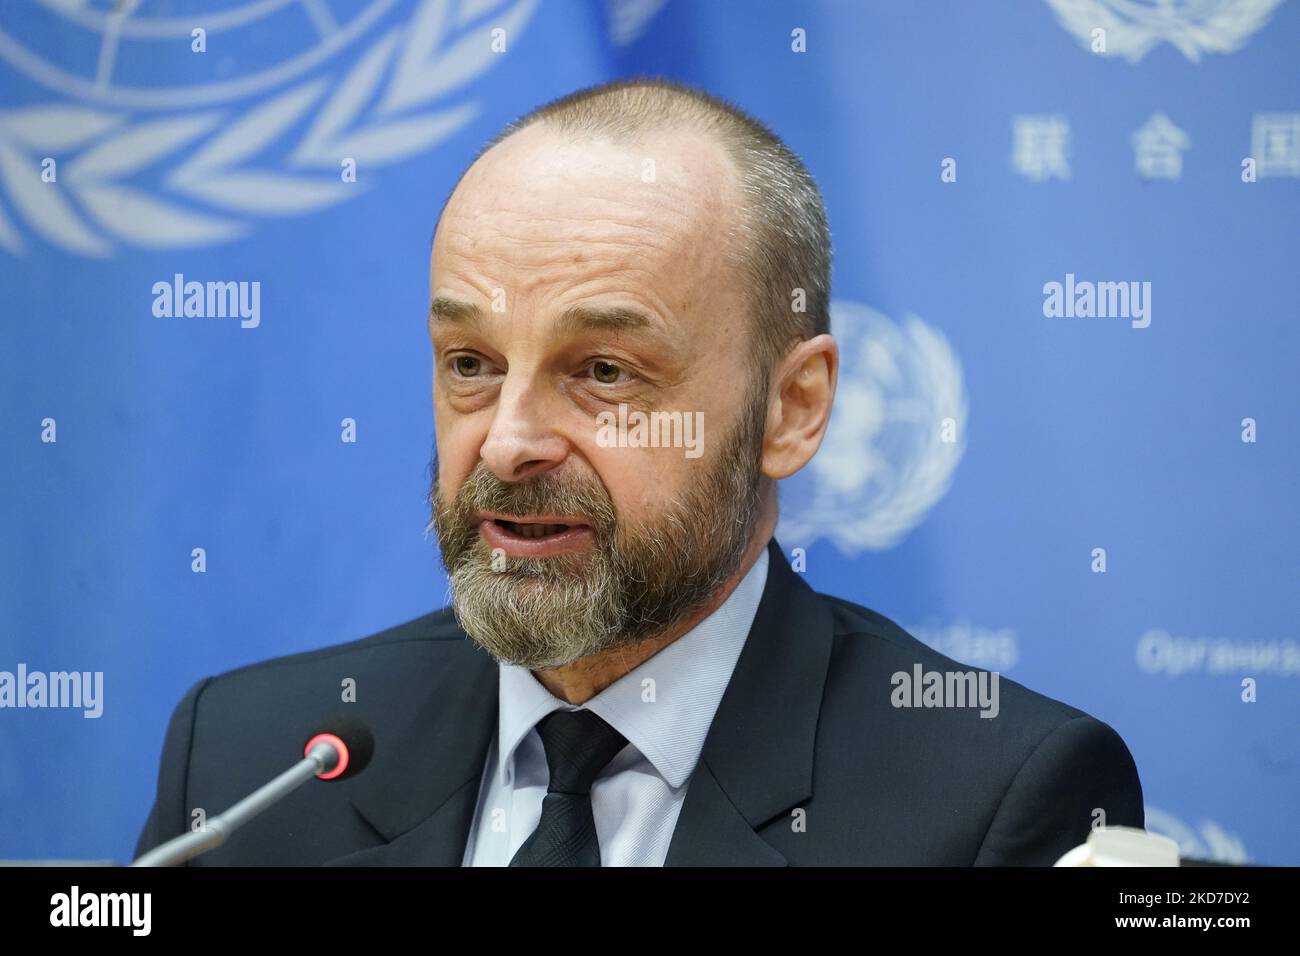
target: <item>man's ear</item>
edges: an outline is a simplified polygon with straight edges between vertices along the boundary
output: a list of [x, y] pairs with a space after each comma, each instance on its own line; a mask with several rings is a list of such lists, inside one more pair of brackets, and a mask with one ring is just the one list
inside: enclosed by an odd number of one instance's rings
[[790, 476], [805, 466], [819, 448], [829, 423], [838, 374], [838, 346], [831, 335], [823, 334], [798, 343], [780, 362], [773, 377], [775, 389], [770, 406], [761, 462], [763, 475], [778, 480]]

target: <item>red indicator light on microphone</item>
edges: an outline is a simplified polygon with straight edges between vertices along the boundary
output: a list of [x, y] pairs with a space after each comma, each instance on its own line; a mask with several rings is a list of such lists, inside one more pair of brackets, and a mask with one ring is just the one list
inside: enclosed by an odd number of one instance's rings
[[334, 747], [340, 756], [335, 768], [327, 772], [321, 772], [316, 775], [319, 779], [328, 780], [339, 777], [346, 771], [349, 761], [349, 751], [343, 740], [335, 734], [327, 733], [321, 733], [311, 738], [307, 743], [304, 749], [304, 756], [308, 755], [314, 746], [320, 743], [325, 743]]

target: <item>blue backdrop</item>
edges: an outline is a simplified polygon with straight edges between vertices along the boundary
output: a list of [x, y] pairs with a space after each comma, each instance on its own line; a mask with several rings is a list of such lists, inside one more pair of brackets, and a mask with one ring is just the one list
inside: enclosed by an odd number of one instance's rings
[[[961, 661], [988, 667], [1105, 719], [1130, 743], [1144, 783], [1150, 824], [1201, 857], [1300, 865], [1300, 558], [1297, 214], [1300, 210], [1300, 5], [1269, 0], [786, 3], [637, 0], [139, 0], [113, 16], [111, 0], [0, 0], [0, 669], [102, 673], [102, 710], [0, 707], [0, 857], [128, 858], [150, 802], [163, 730], [176, 699], [198, 678], [249, 662], [359, 637], [443, 605], [447, 589], [423, 526], [432, 435], [426, 313], [429, 233], [456, 175], [500, 125], [546, 99], [613, 77], [647, 72], [682, 79], [732, 99], [771, 125], [805, 160], [825, 191], [835, 241], [835, 324], [845, 363], [831, 436], [813, 465], [783, 488], [782, 546], [803, 551], [812, 584], [875, 608]], [[154, 285], [185, 281], [259, 283], [250, 317], [159, 317]], [[1052, 314], [1050, 282], [1073, 287], [1068, 314]], [[1080, 315], [1088, 282], [1103, 285], [1094, 315]]]

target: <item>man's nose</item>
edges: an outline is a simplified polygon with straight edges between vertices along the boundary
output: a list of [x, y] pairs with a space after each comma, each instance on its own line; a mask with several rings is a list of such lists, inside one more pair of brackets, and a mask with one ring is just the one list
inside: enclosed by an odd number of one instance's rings
[[533, 388], [523, 384], [512, 386], [507, 382], [502, 388], [493, 420], [480, 452], [481, 458], [499, 480], [509, 482], [526, 481], [558, 466], [568, 453], [568, 443], [552, 429], [549, 403]]

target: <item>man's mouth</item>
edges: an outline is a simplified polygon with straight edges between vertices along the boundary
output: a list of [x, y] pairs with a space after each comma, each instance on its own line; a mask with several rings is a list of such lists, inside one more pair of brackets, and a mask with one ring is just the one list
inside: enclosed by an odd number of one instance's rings
[[480, 515], [479, 532], [489, 547], [503, 551], [507, 556], [524, 557], [538, 557], [580, 549], [594, 544], [595, 538], [593, 527], [577, 519], [558, 516], [521, 517], [517, 516]]
[[543, 538], [568, 529], [571, 525], [563, 524], [549, 524], [525, 523], [495, 519], [496, 523], [512, 533], [529, 538]]

